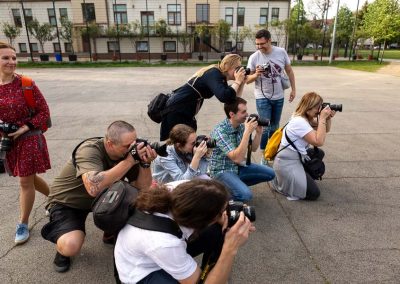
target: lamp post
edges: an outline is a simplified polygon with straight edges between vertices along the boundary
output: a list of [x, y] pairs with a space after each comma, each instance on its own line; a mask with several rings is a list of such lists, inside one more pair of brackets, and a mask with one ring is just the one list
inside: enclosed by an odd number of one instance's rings
[[21, 5], [23, 13], [24, 20], [25, 26], [27, 37], [28, 45], [30, 53], [31, 60], [32, 62], [34, 61], [33, 56], [33, 54], [30, 41], [29, 33], [26, 20], [25, 8], [24, 7], [23, 0], [21, 0]]
[[55, 4], [55, 0], [52, 1], [54, 13], [56, 24], [56, 30], [57, 38], [60, 49], [60, 58], [62, 62], [62, 49], [60, 40], [59, 31], [57, 18], [56, 13]]
[[359, 0], [357, 0], [357, 6], [355, 16], [355, 20], [354, 22], [352, 35], [350, 48], [349, 59], [350, 60], [352, 59], [353, 55], [353, 51], [355, 44], [354, 45], [354, 40], [357, 24], [358, 16]]
[[150, 56], [150, 37], [149, 22], [148, 5], [148, 1], [146, 0], [146, 17], [147, 29], [148, 45], [148, 58], [149, 64], [151, 59]]
[[179, 61], [179, 31], [177, 22], [178, 18], [178, 7], [177, 0], [175, 2], [175, 19], [174, 19], [176, 27], [176, 37], [177, 41], [176, 45], [177, 61]]
[[85, 0], [83, 0], [84, 7], [85, 11], [84, 16], [85, 14], [85, 19], [86, 33], [87, 39], [89, 46], [89, 52], [90, 62], [92, 62], [92, 58], [91, 45], [89, 34], [88, 22], [87, 20], [88, 16], [87, 13], [87, 9]]
[[114, 20], [116, 24], [117, 34], [117, 39], [119, 51], [119, 59], [120, 63], [122, 61], [121, 54], [120, 38], [119, 33], [119, 21], [117, 17], [117, 4], [116, 0], [114, 2]]
[[236, 25], [236, 35], [235, 39], [236, 53], [238, 53], [238, 19], [239, 13], [238, 15], [239, 5], [239, 0], [237, 0], [237, 10]]
[[340, 0], [338, 0], [337, 7], [337, 11], [334, 23], [334, 27], [333, 32], [331, 45], [329, 61], [329, 64], [333, 63], [332, 62], [333, 55], [335, 42], [336, 30], [338, 14], [339, 10]]

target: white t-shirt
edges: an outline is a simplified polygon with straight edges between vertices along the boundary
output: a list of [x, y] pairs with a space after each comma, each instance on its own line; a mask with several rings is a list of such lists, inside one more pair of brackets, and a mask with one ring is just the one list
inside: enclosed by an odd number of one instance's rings
[[284, 98], [284, 91], [281, 84], [281, 74], [284, 70], [285, 66], [291, 63], [286, 51], [282, 48], [274, 46], [272, 46], [272, 50], [269, 54], [261, 52], [262, 51], [258, 50], [250, 56], [248, 61], [247, 68], [251, 68], [251, 71], [255, 71], [257, 65], [262, 65], [266, 64], [268, 66], [265, 71], [263, 75], [258, 77], [255, 82], [255, 89], [254, 93], [256, 99], [267, 98], [267, 99], [276, 100]]
[[[306, 150], [309, 144], [302, 138], [306, 135], [313, 130], [310, 124], [304, 117], [299, 116], [295, 116], [291, 118], [291, 119], [284, 129], [281, 141], [282, 148], [283, 147], [287, 146], [289, 143], [286, 138], [285, 131], [286, 131], [289, 138], [294, 144], [296, 146], [300, 153], [305, 155], [307, 154]], [[297, 151], [290, 145], [287, 147], [294, 151]]]
[[[176, 279], [181, 280], [190, 277], [196, 270], [197, 264], [193, 258], [186, 252], [187, 245], [184, 239], [188, 239], [194, 230], [179, 226], [183, 233], [182, 240], [171, 234], [160, 232], [141, 229], [130, 225], [126, 225], [120, 232], [118, 236], [114, 251], [116, 264], [120, 279], [124, 283], [136, 283], [144, 278], [152, 272], [162, 269]], [[155, 215], [165, 217], [171, 218], [171, 216], [165, 214], [155, 213]]]

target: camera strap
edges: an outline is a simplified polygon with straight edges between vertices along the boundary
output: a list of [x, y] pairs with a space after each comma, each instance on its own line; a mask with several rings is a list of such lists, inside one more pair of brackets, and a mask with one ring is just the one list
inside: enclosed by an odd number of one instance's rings
[[190, 78], [186, 84], [190, 86], [199, 96], [198, 100], [197, 98], [197, 102], [195, 114], [196, 116], [201, 107], [202, 103], [204, 99], [201, 94], [194, 86], [195, 83], [199, 77], [197, 76], [196, 76], [193, 81], [191, 85], [189, 82], [194, 78], [192, 76], [191, 80]]

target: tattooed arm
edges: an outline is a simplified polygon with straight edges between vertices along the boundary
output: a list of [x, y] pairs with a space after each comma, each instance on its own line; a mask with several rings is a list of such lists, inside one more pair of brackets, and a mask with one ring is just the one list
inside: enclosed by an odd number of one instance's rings
[[90, 196], [95, 197], [102, 191], [107, 188], [112, 184], [117, 181], [122, 179], [132, 166], [138, 162], [131, 158], [127, 158], [119, 163], [111, 169], [104, 171], [98, 172], [94, 171], [90, 171], [82, 175], [82, 179], [87, 192]]

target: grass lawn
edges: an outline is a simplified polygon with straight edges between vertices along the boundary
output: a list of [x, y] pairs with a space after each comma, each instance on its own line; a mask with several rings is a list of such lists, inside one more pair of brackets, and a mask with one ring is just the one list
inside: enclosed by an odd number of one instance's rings
[[[400, 59], [400, 49], [386, 49], [384, 52], [384, 59]], [[365, 60], [371, 53], [371, 50], [367, 49], [369, 50], [357, 50], [357, 54], [361, 55]], [[308, 54], [311, 55], [315, 53], [319, 55], [321, 54], [321, 49], [313, 50], [315, 49], [306, 49], [304, 54]], [[342, 57], [344, 56], [344, 49], [339, 49], [339, 56]], [[377, 57], [378, 55], [378, 51], [380, 50], [373, 50], [373, 57]], [[325, 57], [329, 53], [329, 49], [325, 48], [324, 51]], [[381, 56], [382, 51], [381, 49], [379, 57], [380, 56]], [[349, 51], [348, 49], [347, 58], [349, 55]], [[335, 52], [336, 54], [336, 50], [335, 48]]]
[[[149, 63], [145, 61], [125, 61], [121, 62], [33, 62], [18, 62], [18, 68], [98, 68], [121, 67], [189, 67], [198, 66], [199, 68], [207, 65], [217, 63], [217, 61], [213, 62], [171, 62], [167, 63], [163, 62]], [[330, 64], [326, 61], [296, 61], [291, 62], [293, 66], [329, 66], [348, 69], [371, 72], [374, 72], [388, 64], [386, 61], [380, 64], [376, 61], [335, 61]], [[245, 61], [242, 65], [246, 65]]]

